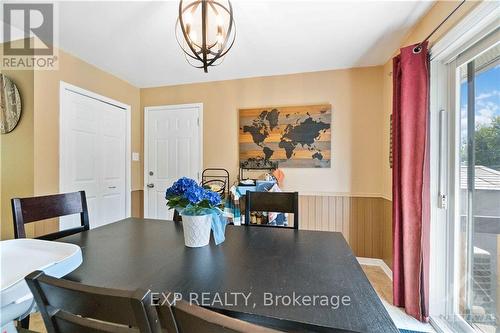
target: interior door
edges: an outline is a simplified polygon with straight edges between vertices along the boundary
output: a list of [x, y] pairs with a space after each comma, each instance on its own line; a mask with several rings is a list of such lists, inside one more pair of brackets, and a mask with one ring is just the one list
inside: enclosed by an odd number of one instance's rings
[[101, 201], [101, 218], [98, 223], [106, 224], [111, 223], [126, 217], [126, 162], [127, 158], [126, 151], [126, 113], [123, 109], [100, 102], [102, 110], [100, 114], [102, 129], [100, 140], [100, 150], [102, 154], [101, 177], [101, 192], [102, 196]]
[[[93, 228], [122, 219], [127, 216], [126, 205], [126, 138], [126, 111], [122, 108], [65, 88], [61, 100], [61, 124], [60, 133], [61, 137], [60, 158], [60, 192], [86, 191], [89, 213], [90, 227]], [[79, 225], [79, 216], [68, 216], [60, 219], [60, 228], [64, 229]]]
[[199, 180], [201, 161], [199, 118], [201, 110], [201, 105], [189, 106], [178, 105], [162, 107], [146, 108], [146, 138], [147, 144], [145, 154], [146, 163], [145, 174], [145, 206], [144, 213], [146, 218], [165, 219], [171, 219], [173, 212], [168, 210], [166, 206], [165, 193], [166, 189], [177, 179], [184, 176]]

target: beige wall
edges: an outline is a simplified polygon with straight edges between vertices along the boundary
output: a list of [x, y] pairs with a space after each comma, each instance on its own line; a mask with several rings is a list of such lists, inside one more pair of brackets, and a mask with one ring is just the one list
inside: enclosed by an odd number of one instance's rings
[[[17, 70], [6, 73], [15, 80], [19, 87], [23, 100], [23, 114], [20, 124], [12, 133], [2, 136], [2, 226], [2, 239], [9, 238], [13, 236], [9, 201], [11, 197], [51, 194], [59, 192], [59, 92], [60, 80], [113, 99], [131, 106], [132, 151], [138, 152], [142, 150], [141, 114], [139, 108], [139, 89], [124, 81], [85, 62], [65, 52], [58, 50], [59, 69], [54, 71], [47, 71]], [[142, 190], [142, 167], [140, 162], [132, 162], [132, 190]], [[54, 220], [37, 224], [36, 235], [43, 234], [57, 229], [57, 222]], [[140, 203], [136, 198], [134, 204]], [[137, 207], [132, 208], [137, 211]]]
[[382, 178], [383, 104], [383, 67], [371, 67], [225, 81], [141, 89], [141, 107], [201, 102], [204, 106], [204, 167], [224, 167], [230, 170], [233, 180], [238, 174], [238, 109], [263, 106], [301, 105], [327, 103], [332, 104], [332, 167], [327, 169], [285, 169], [285, 189], [300, 191], [300, 229], [342, 232], [357, 256], [382, 258], [390, 265], [392, 261], [392, 244], [390, 210], [390, 201], [380, 198], [382, 191]]
[[[11, 196], [38, 195], [58, 192], [59, 174], [58, 168], [59, 120], [59, 84], [61, 80], [130, 105], [132, 109], [132, 151], [141, 152], [141, 162], [132, 162], [132, 184], [134, 203], [134, 215], [140, 215], [142, 210], [140, 203], [143, 185], [143, 108], [147, 106], [204, 102], [204, 167], [221, 166], [229, 169], [234, 179], [238, 169], [238, 108], [279, 105], [299, 105], [323, 103], [331, 103], [333, 108], [332, 135], [332, 167], [328, 169], [286, 169], [286, 188], [312, 194], [351, 195], [364, 197], [377, 196], [391, 198], [391, 170], [389, 166], [389, 118], [392, 101], [392, 59], [383, 66], [245, 79], [175, 86], [140, 89], [67, 53], [59, 51], [59, 71], [16, 71], [9, 74], [20, 87], [24, 105], [24, 113], [20, 124], [13, 133], [1, 137], [1, 196], [2, 238], [11, 237], [12, 233], [9, 200]], [[406, 45], [420, 41], [456, 6], [458, 2], [437, 2], [425, 17], [415, 26], [402, 45]], [[430, 41], [434, 42], [477, 4], [468, 2], [438, 32]], [[55, 224], [47, 224], [42, 230], [54, 229]], [[391, 231], [384, 229], [384, 238]]]
[[[59, 69], [55, 71], [35, 71], [34, 79], [35, 85], [34, 149], [34, 195], [50, 194], [59, 192], [59, 94], [60, 80], [110, 98], [131, 106], [132, 151], [141, 152], [141, 119], [139, 107], [139, 89], [124, 81], [85, 62], [59, 49], [58, 60]], [[142, 170], [140, 162], [132, 162], [132, 190], [142, 189]], [[52, 222], [47, 228], [52, 230], [58, 226]]]
[[202, 102], [204, 106], [204, 167], [226, 167], [234, 180], [238, 172], [238, 108], [267, 106], [300, 105], [328, 103], [332, 104], [332, 167], [323, 169], [285, 169], [285, 189], [296, 190], [304, 193], [311, 192], [323, 192], [339, 194], [351, 194], [363, 196], [379, 196], [381, 192], [381, 176], [382, 106], [382, 67], [361, 68], [235, 80], [141, 89], [141, 107], [173, 104], [194, 103]]
[[[35, 78], [35, 153], [34, 157], [35, 169], [35, 190], [37, 194], [58, 192], [59, 173], [58, 171], [59, 153], [59, 82], [63, 81], [116, 100], [131, 106], [132, 114], [131, 119], [132, 129], [132, 151], [141, 151], [141, 119], [139, 107], [139, 89], [126, 82], [83, 61], [78, 58], [59, 50], [59, 71], [35, 71]], [[142, 189], [142, 171], [139, 162], [132, 162], [132, 190]]]
[[[0, 179], [1, 194], [0, 205], [1, 230], [0, 239], [6, 239], [13, 238], [13, 226], [10, 199], [16, 197], [32, 196], [34, 192], [34, 166], [33, 161], [34, 139], [33, 133], [34, 121], [34, 99], [33, 95], [34, 87], [34, 74], [32, 70], [2, 70], [1, 73], [7, 75], [17, 86], [21, 97], [22, 111], [20, 121], [14, 130], [7, 134], [0, 134], [0, 162], [1, 166]], [[33, 235], [33, 226], [28, 226], [27, 231], [28, 235]], [[0, 44], [0, 54], [3, 55], [3, 44]]]

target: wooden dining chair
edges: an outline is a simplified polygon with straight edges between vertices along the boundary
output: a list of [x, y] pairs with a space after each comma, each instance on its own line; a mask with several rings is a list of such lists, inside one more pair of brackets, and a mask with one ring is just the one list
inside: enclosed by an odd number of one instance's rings
[[181, 300], [176, 302], [172, 307], [160, 306], [159, 316], [161, 320], [170, 321], [170, 317], [165, 319], [165, 315], [172, 316], [178, 333], [275, 333], [279, 331], [252, 324], [241, 320], [229, 317], [193, 304]]
[[[245, 221], [246, 225], [251, 226], [276, 227], [282, 228], [297, 229], [299, 228], [299, 223], [298, 192], [263, 192], [247, 191], [245, 198]], [[266, 212], [293, 213], [294, 222], [292, 227], [284, 226], [277, 226], [266, 224], [250, 224], [250, 213], [253, 211]]]
[[160, 333], [161, 329], [157, 313], [151, 300], [151, 292], [138, 290], [134, 291], [128, 291], [89, 286], [74, 282], [45, 275], [42, 271], [35, 271], [25, 278], [43, 318], [48, 333], [99, 333], [103, 332], [124, 333]]
[[75, 214], [80, 214], [80, 226], [37, 237], [39, 239], [52, 240], [78, 233], [89, 229], [89, 219], [85, 191], [79, 192], [24, 198], [15, 198], [11, 199], [14, 228], [14, 234], [15, 238], [26, 238], [25, 225], [26, 224], [51, 218], [55, 218]]

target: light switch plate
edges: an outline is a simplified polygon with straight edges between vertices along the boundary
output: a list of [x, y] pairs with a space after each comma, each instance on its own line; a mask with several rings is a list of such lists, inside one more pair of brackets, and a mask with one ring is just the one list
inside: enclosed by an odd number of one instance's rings
[[140, 161], [140, 156], [138, 152], [133, 152], [132, 155], [132, 161]]

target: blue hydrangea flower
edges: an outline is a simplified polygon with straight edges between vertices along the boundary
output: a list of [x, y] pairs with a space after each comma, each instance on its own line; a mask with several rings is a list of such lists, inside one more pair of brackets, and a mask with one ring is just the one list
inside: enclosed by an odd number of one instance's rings
[[179, 194], [182, 194], [190, 189], [194, 187], [199, 187], [199, 186], [195, 180], [186, 177], [182, 177], [175, 183], [173, 184], [176, 185], [181, 193]]
[[194, 180], [186, 177], [182, 177], [174, 183], [166, 190], [165, 197], [168, 201], [167, 205], [171, 208], [181, 209], [185, 212], [188, 210], [192, 210], [197, 213], [200, 213], [205, 210], [215, 208], [221, 204], [221, 199], [219, 194], [208, 189], [206, 189], [201, 186]]
[[182, 177], [175, 182], [174, 183], [171, 187], [167, 189], [166, 194], [166, 198], [172, 197], [175, 196], [181, 196], [185, 194], [185, 192], [194, 187], [197, 187], [198, 185], [195, 180], [186, 177]]
[[172, 186], [166, 190], [166, 198], [170, 198], [174, 196], [179, 195], [178, 190], [178, 189], [173, 186]]
[[186, 198], [190, 203], [195, 204], [196, 204], [203, 200], [204, 196], [204, 191], [201, 187], [196, 184], [197, 185], [192, 186], [186, 190], [184, 194]]
[[209, 204], [213, 206], [217, 206], [220, 205], [221, 201], [220, 194], [209, 190], [205, 190], [203, 194], [204, 199], [207, 200], [208, 200]]

